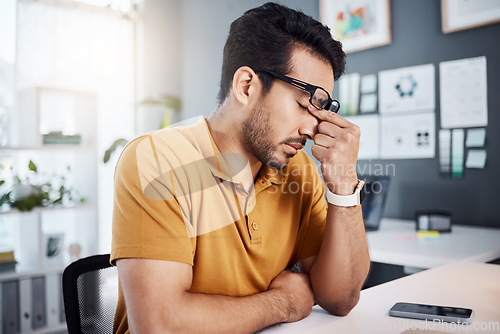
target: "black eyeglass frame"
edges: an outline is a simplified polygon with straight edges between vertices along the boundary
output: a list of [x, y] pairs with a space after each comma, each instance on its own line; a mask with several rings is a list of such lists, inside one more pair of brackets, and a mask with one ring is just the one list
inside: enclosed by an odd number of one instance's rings
[[[315, 86], [300, 80], [284, 75], [274, 72], [266, 70], [260, 69], [254, 69], [255, 72], [263, 72], [269, 74], [274, 77], [291, 85], [302, 90], [309, 92], [310, 94], [309, 103], [315, 108], [319, 110], [324, 109], [336, 113], [340, 110], [340, 102], [331, 98], [329, 93], [323, 88], [319, 86]], [[312, 101], [314, 95], [317, 89], [319, 89], [323, 91], [327, 94], [328, 100], [326, 100], [326, 103], [321, 103], [322, 108], [318, 108]], [[336, 108], [332, 110], [332, 105], [336, 106]]]

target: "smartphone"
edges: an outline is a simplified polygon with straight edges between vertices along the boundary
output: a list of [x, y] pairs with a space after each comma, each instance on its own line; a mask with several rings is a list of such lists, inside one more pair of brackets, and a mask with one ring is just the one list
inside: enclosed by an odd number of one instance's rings
[[437, 320], [446, 322], [461, 323], [470, 323], [473, 311], [472, 309], [456, 307], [420, 304], [402, 302], [397, 302], [389, 311], [390, 316], [434, 321]]

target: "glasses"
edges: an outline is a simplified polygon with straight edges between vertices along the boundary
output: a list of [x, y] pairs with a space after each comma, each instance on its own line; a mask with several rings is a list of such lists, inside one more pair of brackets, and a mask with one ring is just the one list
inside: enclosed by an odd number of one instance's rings
[[319, 110], [325, 109], [336, 113], [340, 110], [340, 103], [336, 100], [331, 99], [330, 95], [326, 90], [321, 87], [312, 85], [297, 79], [296, 79], [267, 70], [258, 69], [253, 71], [259, 72], [263, 72], [268, 74], [293, 86], [310, 93], [309, 101], [313, 107]]

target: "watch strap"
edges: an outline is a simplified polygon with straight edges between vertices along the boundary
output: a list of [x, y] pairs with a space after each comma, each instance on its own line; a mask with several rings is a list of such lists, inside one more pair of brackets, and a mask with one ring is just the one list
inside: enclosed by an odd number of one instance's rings
[[336, 205], [334, 206], [348, 207], [361, 205], [362, 198], [361, 197], [361, 191], [365, 183], [363, 180], [359, 180], [355, 190], [353, 194], [349, 195], [338, 195], [331, 192], [326, 186], [327, 197], [327, 201], [331, 204]]

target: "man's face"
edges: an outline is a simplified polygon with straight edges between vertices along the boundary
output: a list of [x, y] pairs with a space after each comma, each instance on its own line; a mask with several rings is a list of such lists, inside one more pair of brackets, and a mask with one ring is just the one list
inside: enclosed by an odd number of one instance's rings
[[[289, 84], [276, 79], [267, 95], [259, 102], [250, 115], [243, 123], [243, 138], [248, 151], [264, 164], [272, 168], [279, 169], [284, 168], [288, 163], [289, 159], [295, 155], [305, 145], [306, 139], [312, 139], [317, 132], [318, 120], [307, 109], [310, 104], [309, 100], [310, 94]], [[292, 52], [292, 71], [286, 75], [323, 88], [330, 92], [333, 90], [333, 72], [330, 64], [318, 58], [310, 52], [301, 47]]]

